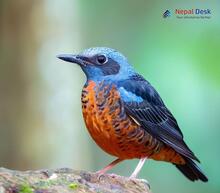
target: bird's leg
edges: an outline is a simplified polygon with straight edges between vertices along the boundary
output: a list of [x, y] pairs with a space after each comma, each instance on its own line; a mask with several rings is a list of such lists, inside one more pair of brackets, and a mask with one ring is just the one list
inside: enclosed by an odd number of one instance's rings
[[118, 158], [112, 162], [108, 165], [102, 169], [96, 172], [99, 174], [103, 174], [107, 172], [107, 171], [111, 169], [120, 162], [124, 160], [119, 158]]
[[144, 164], [147, 159], [147, 157], [143, 158], [141, 158], [137, 166], [134, 171], [130, 177], [131, 178], [136, 178], [137, 176]]

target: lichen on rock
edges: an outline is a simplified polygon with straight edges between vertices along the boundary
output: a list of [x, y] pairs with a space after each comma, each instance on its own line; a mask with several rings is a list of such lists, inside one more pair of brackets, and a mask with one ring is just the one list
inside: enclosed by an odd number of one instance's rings
[[149, 185], [145, 181], [136, 179], [129, 179], [129, 178], [116, 175], [107, 174], [99, 175], [97, 173], [93, 173], [84, 171], [78, 171], [67, 168], [52, 170], [24, 171], [26, 172], [10, 170], [4, 168], [0, 168], [0, 193], [74, 193], [137, 193], [149, 193]]

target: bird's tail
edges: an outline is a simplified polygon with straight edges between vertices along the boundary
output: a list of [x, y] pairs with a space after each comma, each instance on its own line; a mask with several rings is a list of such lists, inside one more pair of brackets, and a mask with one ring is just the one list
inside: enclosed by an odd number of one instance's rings
[[195, 162], [188, 158], [185, 158], [186, 162], [186, 164], [182, 165], [173, 164], [186, 176], [186, 177], [192, 181], [200, 180], [207, 183], [208, 179], [205, 175], [197, 165]]

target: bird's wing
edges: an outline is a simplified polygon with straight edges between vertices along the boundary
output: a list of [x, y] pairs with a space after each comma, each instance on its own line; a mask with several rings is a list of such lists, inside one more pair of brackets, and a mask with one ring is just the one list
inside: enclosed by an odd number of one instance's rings
[[180, 154], [192, 159], [199, 161], [194, 154], [188, 147], [185, 143], [183, 139], [183, 135], [178, 125], [176, 120], [171, 113], [166, 107], [156, 90], [140, 75], [136, 75], [127, 80], [119, 82], [118, 87], [124, 106], [126, 113], [136, 120], [144, 129], [154, 137], [163, 142], [167, 145], [171, 147]]

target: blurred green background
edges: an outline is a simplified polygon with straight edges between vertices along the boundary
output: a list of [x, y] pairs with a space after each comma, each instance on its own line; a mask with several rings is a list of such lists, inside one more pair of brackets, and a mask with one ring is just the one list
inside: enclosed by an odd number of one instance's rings
[[[55, 56], [61, 53], [77, 53], [88, 47], [99, 46], [107, 46], [119, 50], [127, 56], [136, 69], [156, 87], [165, 102], [175, 116], [185, 136], [186, 141], [202, 162], [201, 166], [209, 178], [209, 182], [205, 184], [200, 182], [193, 183], [189, 181], [170, 164], [148, 160], [139, 176], [148, 180], [154, 193], [166, 192], [173, 193], [220, 193], [220, 187], [220, 80], [220, 1], [178, 1], [114, 0], [110, 1], [96, 0], [31, 0], [0, 0], [0, 167], [23, 170], [31, 169], [65, 167], [94, 171], [101, 168], [114, 159], [99, 149], [91, 139], [86, 129], [82, 118], [80, 97], [85, 78], [79, 67], [58, 60]], [[211, 19], [176, 19], [173, 13], [171, 17], [166, 19], [162, 17], [163, 12], [168, 9], [172, 11], [178, 8], [183, 9], [200, 8], [213, 10]], [[119, 165], [112, 171], [122, 175], [130, 175], [139, 160], [129, 160]]]

